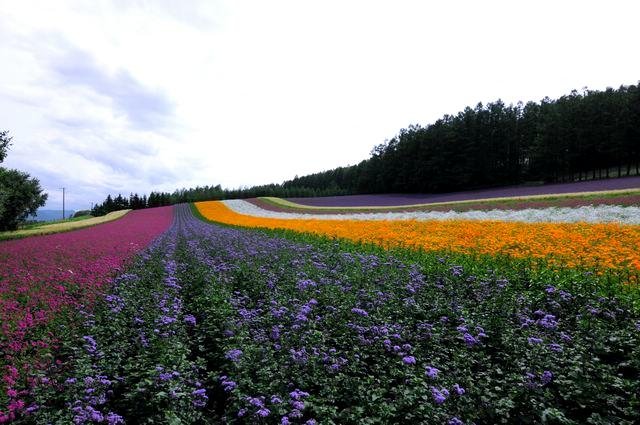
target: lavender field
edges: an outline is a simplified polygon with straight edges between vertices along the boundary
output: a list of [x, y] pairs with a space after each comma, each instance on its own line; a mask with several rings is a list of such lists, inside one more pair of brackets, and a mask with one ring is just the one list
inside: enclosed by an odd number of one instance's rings
[[517, 186], [440, 194], [393, 194], [335, 196], [311, 198], [286, 198], [289, 201], [308, 206], [323, 207], [355, 207], [378, 206], [397, 206], [430, 203], [475, 200], [506, 197], [541, 195], [558, 195], [572, 193], [629, 189], [640, 189], [640, 176], [622, 178], [585, 181], [580, 182], [531, 186]]

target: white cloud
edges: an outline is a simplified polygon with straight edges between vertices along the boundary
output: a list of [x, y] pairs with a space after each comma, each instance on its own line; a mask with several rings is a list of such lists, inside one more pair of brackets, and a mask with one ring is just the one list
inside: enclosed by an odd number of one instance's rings
[[[274, 182], [300, 175], [364, 160], [371, 148], [413, 123], [425, 124], [474, 104], [502, 98], [506, 103], [555, 97], [585, 86], [595, 89], [637, 83], [640, 58], [634, 54], [637, 37], [635, 18], [640, 10], [637, 2], [467, 1], [437, 2], [405, 1], [269, 1], [65, 1], [49, 2], [0, 0], [0, 55], [6, 65], [0, 69], [0, 128], [10, 130], [16, 140], [6, 163], [37, 176], [46, 188], [68, 187], [77, 209], [114, 192], [162, 190], [217, 183], [230, 187]], [[51, 205], [59, 196], [52, 190]]]

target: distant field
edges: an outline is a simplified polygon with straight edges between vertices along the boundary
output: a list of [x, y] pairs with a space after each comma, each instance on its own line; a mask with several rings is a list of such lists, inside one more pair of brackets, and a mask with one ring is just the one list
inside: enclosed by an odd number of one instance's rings
[[635, 189], [640, 194], [640, 176], [623, 178], [534, 186], [514, 186], [498, 188], [439, 194], [396, 194], [358, 195], [306, 198], [286, 198], [289, 202], [303, 206], [340, 208], [349, 207], [385, 207], [414, 206], [425, 204], [508, 198], [523, 197], [547, 197], [551, 195], [596, 195], [609, 191], [629, 191]]
[[83, 228], [111, 221], [120, 218], [129, 212], [131, 210], [119, 210], [100, 217], [94, 217], [83, 219], [74, 219], [51, 223], [30, 225], [26, 228], [14, 231], [6, 232], [0, 232], [0, 240], [14, 239], [37, 235], [42, 235], [63, 232]]
[[540, 209], [555, 207], [572, 208], [594, 205], [640, 206], [640, 190], [620, 190], [618, 191], [594, 192], [554, 195], [534, 195], [527, 197], [498, 198], [463, 201], [457, 201], [412, 205], [384, 206], [356, 207], [315, 207], [297, 204], [285, 199], [268, 197], [248, 199], [247, 201], [263, 209], [278, 212], [292, 212], [310, 214], [339, 214], [359, 212], [409, 212], [432, 211], [455, 211], [459, 212], [470, 211], [507, 210]]

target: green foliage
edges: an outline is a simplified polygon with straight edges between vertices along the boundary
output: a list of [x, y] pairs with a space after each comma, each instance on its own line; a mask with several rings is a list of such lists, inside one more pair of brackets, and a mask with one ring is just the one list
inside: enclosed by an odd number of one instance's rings
[[43, 193], [38, 180], [34, 178], [30, 178], [29, 174], [15, 170], [10, 170], [0, 167], [0, 231], [14, 230], [30, 215], [35, 213], [37, 209], [45, 204], [48, 195]]
[[335, 188], [336, 192], [360, 193], [411, 192], [441, 192], [518, 184], [535, 181], [560, 182], [640, 174], [640, 86], [632, 85], [604, 91], [585, 90], [582, 94], [575, 91], [556, 100], [545, 98], [540, 103], [530, 102], [526, 104], [506, 105], [500, 100], [484, 105], [480, 103], [474, 108], [468, 107], [455, 115], [448, 115], [425, 127], [416, 125], [400, 130], [399, 135], [372, 149], [371, 158], [351, 167], [342, 167], [293, 179], [284, 183], [282, 187]]
[[0, 131], [0, 163], [2, 163], [6, 157], [8, 148], [10, 145], [12, 138], [8, 136], [8, 131]]
[[[37, 209], [45, 204], [48, 194], [43, 194], [38, 180], [30, 177], [27, 173], [0, 167], [0, 231], [15, 230], [19, 224], [25, 221], [28, 216], [35, 213]], [[12, 139], [8, 135], [8, 131], [0, 131], [0, 164], [6, 157], [8, 148]]]

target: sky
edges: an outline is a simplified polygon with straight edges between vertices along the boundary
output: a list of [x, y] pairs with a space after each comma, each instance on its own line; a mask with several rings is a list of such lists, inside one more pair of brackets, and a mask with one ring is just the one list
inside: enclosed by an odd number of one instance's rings
[[640, 1], [598, 1], [430, 1], [180, 0], [47, 1], [0, 0], [0, 130], [8, 130], [14, 141], [3, 166], [20, 169], [39, 179], [49, 198], [46, 208], [62, 209], [62, 187], [66, 187], [66, 208], [84, 209], [112, 194], [145, 193], [216, 184], [231, 188], [281, 182], [297, 176], [353, 164], [369, 157], [370, 150], [412, 124], [428, 125], [446, 114], [455, 114], [463, 108], [500, 99], [507, 103], [555, 98], [586, 87], [593, 90], [639, 83], [640, 71], [638, 50]]

